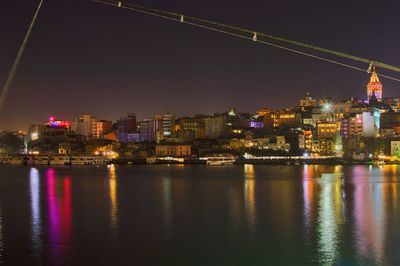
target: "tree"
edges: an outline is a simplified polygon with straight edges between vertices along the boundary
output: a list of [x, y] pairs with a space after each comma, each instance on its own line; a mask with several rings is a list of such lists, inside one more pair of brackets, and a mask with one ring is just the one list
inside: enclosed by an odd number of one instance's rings
[[24, 144], [22, 139], [17, 136], [11, 132], [2, 132], [4, 133], [0, 133], [0, 153], [6, 153], [10, 154], [19, 152], [23, 147]]

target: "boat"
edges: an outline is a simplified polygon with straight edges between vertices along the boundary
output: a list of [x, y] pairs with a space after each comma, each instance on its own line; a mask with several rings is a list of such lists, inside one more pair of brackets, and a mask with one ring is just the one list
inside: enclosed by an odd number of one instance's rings
[[218, 166], [233, 165], [236, 161], [236, 157], [232, 156], [210, 156], [212, 157], [208, 157], [206, 161], [206, 165], [211, 166]]
[[9, 156], [8, 158], [4, 158], [4, 160], [2, 160], [2, 163], [5, 164], [22, 165], [25, 164], [25, 161], [23, 157], [19, 156]]
[[50, 165], [50, 158], [47, 156], [37, 156], [33, 158], [31, 159], [33, 160], [28, 160], [27, 164], [42, 165]]
[[59, 155], [60, 156], [55, 156], [51, 158], [50, 163], [50, 165], [71, 165], [71, 158], [69, 156], [65, 156]]
[[70, 160], [71, 160], [70, 163], [72, 165], [104, 165], [108, 163], [108, 160], [101, 156], [72, 156]]

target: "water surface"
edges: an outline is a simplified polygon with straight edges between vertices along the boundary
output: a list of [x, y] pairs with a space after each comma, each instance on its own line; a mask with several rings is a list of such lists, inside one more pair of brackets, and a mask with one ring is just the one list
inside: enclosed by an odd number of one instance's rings
[[400, 265], [400, 251], [399, 166], [372, 167], [364, 166], [262, 166], [244, 165], [225, 167], [183, 166], [132, 166], [35, 168], [11, 166], [0, 166], [0, 263], [14, 265], [333, 265]]

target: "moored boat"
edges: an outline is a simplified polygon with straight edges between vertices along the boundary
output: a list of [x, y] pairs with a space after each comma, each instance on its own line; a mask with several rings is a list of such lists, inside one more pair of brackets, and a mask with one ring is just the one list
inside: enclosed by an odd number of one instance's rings
[[206, 158], [206, 165], [211, 166], [218, 166], [233, 165], [236, 161], [237, 158], [235, 156], [229, 155], [224, 155], [222, 156], [211, 156]]

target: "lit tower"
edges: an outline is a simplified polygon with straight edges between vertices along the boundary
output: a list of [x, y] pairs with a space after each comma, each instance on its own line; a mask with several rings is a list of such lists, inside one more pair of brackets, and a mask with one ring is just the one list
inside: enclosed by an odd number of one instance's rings
[[382, 94], [383, 88], [382, 84], [379, 80], [378, 74], [376, 72], [375, 67], [373, 67], [371, 76], [370, 81], [367, 86], [367, 90], [368, 102], [369, 102], [372, 95], [375, 95], [378, 100], [381, 101], [382, 99]]

